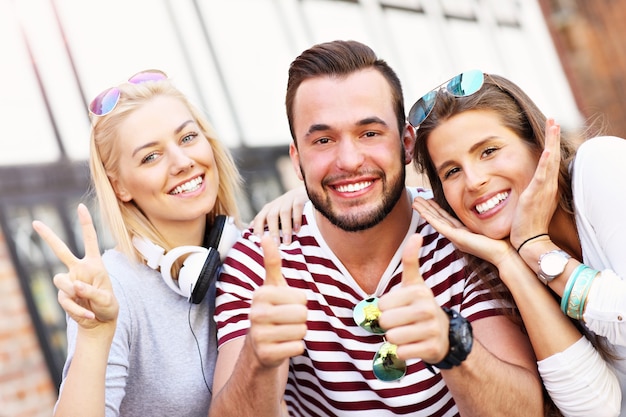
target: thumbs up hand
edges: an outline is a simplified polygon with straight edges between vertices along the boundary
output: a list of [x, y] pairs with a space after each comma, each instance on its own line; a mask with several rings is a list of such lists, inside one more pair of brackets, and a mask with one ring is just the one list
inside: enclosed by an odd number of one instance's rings
[[400, 359], [419, 358], [430, 363], [436, 363], [440, 361], [446, 356], [449, 349], [448, 333], [449, 329], [449, 318], [437, 303], [432, 291], [424, 282], [419, 269], [419, 255], [422, 243], [422, 235], [414, 234], [408, 241], [405, 246], [402, 259], [403, 269], [401, 288], [397, 288], [379, 298], [378, 305], [381, 311], [379, 322], [382, 328], [386, 330], [386, 340], [398, 346], [397, 354]]
[[278, 367], [288, 358], [300, 354], [304, 351], [304, 344], [303, 339], [307, 330], [307, 304], [306, 294], [301, 289], [289, 287], [281, 271], [282, 260], [275, 242], [269, 235], [264, 235], [261, 239], [261, 246], [263, 250], [266, 277], [264, 284], [255, 291], [249, 315], [251, 325], [248, 335], [258, 361], [265, 367]]

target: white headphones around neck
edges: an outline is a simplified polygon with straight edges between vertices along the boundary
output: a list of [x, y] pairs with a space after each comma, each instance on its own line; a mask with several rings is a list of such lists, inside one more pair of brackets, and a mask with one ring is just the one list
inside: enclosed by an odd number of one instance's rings
[[[223, 260], [227, 252], [241, 235], [241, 231], [236, 226], [233, 218], [222, 215], [217, 215], [212, 225], [207, 225], [204, 238], [203, 247], [193, 245], [176, 247], [166, 253], [164, 249], [145, 238], [137, 236], [133, 237], [133, 244], [137, 250], [143, 257], [149, 267], [160, 271], [165, 283], [175, 292], [185, 297], [195, 304], [199, 304], [204, 298], [209, 288], [216, 280]], [[171, 275], [171, 267], [182, 255], [187, 255], [175, 281]]]

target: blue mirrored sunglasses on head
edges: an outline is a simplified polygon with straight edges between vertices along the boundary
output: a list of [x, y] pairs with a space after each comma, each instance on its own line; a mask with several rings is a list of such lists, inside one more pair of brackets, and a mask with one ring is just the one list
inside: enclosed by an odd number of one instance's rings
[[466, 97], [475, 93], [481, 89], [484, 81], [484, 75], [482, 71], [478, 70], [472, 70], [461, 73], [450, 80], [440, 85], [432, 90], [415, 102], [409, 112], [408, 121], [412, 126], [417, 128], [428, 116], [431, 112], [436, 102], [438, 92], [444, 87], [447, 92], [455, 97]]
[[[111, 112], [115, 108], [119, 101], [120, 97], [120, 91], [118, 87], [112, 87], [102, 92], [91, 101], [89, 108], [90, 113], [96, 116], [103, 116]], [[159, 81], [167, 79], [167, 75], [163, 72], [159, 70], [152, 69], [140, 72], [129, 78], [127, 82], [133, 84], [139, 84], [154, 81]]]

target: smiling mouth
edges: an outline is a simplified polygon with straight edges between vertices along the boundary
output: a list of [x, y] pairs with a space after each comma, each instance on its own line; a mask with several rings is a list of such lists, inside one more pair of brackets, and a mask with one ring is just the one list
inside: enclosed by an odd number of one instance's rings
[[507, 198], [508, 198], [509, 194], [508, 192], [502, 192], [504, 193], [499, 193], [485, 202], [480, 204], [476, 205], [475, 209], [477, 213], [482, 214], [492, 209], [498, 205]]
[[368, 187], [372, 184], [372, 181], [366, 181], [362, 182], [351, 184], [342, 185], [334, 187], [338, 192], [348, 193], [355, 192], [359, 191]]
[[200, 176], [178, 186], [168, 193], [171, 195], [175, 195], [183, 193], [191, 192], [195, 191], [200, 188], [203, 182], [203, 178]]

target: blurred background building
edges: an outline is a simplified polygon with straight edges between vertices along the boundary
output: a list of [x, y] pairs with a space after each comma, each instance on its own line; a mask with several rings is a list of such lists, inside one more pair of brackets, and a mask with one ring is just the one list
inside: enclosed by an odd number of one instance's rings
[[[50, 278], [64, 269], [31, 229], [32, 219], [43, 219], [80, 255], [82, 246], [75, 216], [76, 205], [83, 200], [96, 212], [90, 199], [87, 165], [89, 126], [87, 103], [99, 92], [146, 68], [162, 68], [208, 115], [219, 134], [233, 152], [245, 178], [247, 194], [241, 205], [246, 221], [266, 202], [296, 184], [287, 154], [290, 138], [283, 105], [288, 65], [303, 50], [316, 43], [337, 39], [355, 39], [368, 44], [397, 70], [404, 86], [407, 109], [424, 93], [466, 69], [476, 68], [510, 77], [529, 93], [547, 114], [556, 118], [565, 129], [579, 130], [590, 115], [603, 114], [609, 134], [626, 136], [624, 25], [626, 10], [623, 0], [325, 0], [0, 0], [0, 254], [0, 417], [49, 416], [57, 394], [65, 352], [65, 319]], [[412, 172], [407, 182], [421, 183], [420, 176]], [[101, 229], [102, 248], [112, 244]]]

